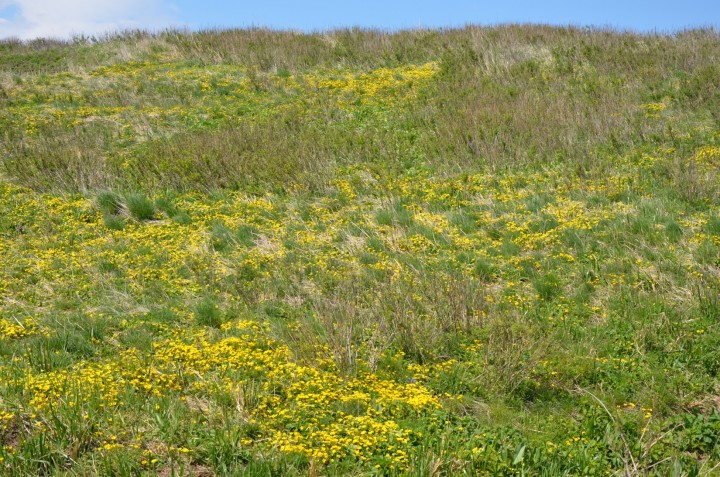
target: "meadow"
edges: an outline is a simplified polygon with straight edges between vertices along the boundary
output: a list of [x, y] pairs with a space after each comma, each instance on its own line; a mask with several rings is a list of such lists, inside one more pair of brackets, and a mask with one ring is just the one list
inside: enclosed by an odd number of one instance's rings
[[352, 29], [310, 34], [264, 30], [133, 32], [67, 41], [0, 41], [0, 476], [291, 476], [295, 475], [416, 476], [720, 476], [720, 33], [711, 29], [652, 35], [596, 29], [509, 25], [391, 32]]

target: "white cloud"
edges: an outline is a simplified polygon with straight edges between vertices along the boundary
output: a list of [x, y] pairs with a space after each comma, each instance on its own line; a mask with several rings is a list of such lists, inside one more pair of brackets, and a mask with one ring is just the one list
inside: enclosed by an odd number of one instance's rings
[[6, 18], [0, 18], [0, 38], [15, 37], [22, 39], [29, 39], [41, 37], [66, 38], [79, 34], [94, 35], [125, 29], [155, 29], [169, 26], [177, 23], [174, 18], [175, 8], [164, 0], [0, 0], [0, 9], [11, 8], [15, 13], [8, 17], [7, 12], [3, 13]]

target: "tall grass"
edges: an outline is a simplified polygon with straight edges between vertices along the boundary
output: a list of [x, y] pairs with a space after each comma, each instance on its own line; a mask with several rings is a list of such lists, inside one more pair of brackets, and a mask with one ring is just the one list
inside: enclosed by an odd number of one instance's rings
[[[718, 124], [719, 88], [715, 64], [720, 56], [720, 40], [715, 30], [692, 30], [669, 35], [512, 25], [499, 27], [401, 31], [396, 33], [358, 29], [309, 34], [253, 29], [193, 33], [170, 31], [154, 35], [134, 31], [94, 41], [78, 40], [74, 43], [20, 42], [5, 41], [0, 49], [0, 70], [4, 71], [3, 89], [53, 71], [89, 71], [121, 61], [181, 60], [189, 65], [241, 65], [265, 94], [285, 94], [272, 81], [278, 73], [301, 76], [319, 68], [344, 69], [358, 73], [410, 63], [438, 62], [441, 72], [419, 92], [418, 100], [399, 106], [387, 117], [357, 111], [354, 119], [343, 119], [333, 103], [315, 105], [310, 114], [301, 107], [263, 112], [263, 119], [238, 117], [204, 128], [181, 126], [149, 136], [147, 145], [128, 152], [138, 166], [122, 170], [115, 156], [127, 147], [121, 125], [99, 118], [69, 127], [45, 124], [39, 134], [27, 135], [8, 120], [3, 135], [1, 169], [22, 183], [37, 189], [175, 188], [180, 189], [305, 184], [327, 180], [338, 165], [375, 163], [392, 169], [422, 162], [447, 173], [471, 172], [488, 165], [492, 167], [559, 162], [580, 172], [602, 168], [608, 154], [622, 154], [646, 142], [672, 146], [685, 129]], [[148, 79], [141, 79], [132, 89], [121, 83], [110, 84], [110, 93], [96, 98], [89, 83], [87, 92], [77, 91], [73, 102], [100, 107], [135, 106], [166, 107], [169, 93]], [[664, 100], [673, 104], [673, 114], [689, 116], [677, 129], [665, 120], [644, 122], [642, 104]], [[50, 69], [42, 54], [61, 55]], [[0, 102], [8, 106], [19, 104], [5, 93]], [[378, 119], [389, 124], [379, 128]]]

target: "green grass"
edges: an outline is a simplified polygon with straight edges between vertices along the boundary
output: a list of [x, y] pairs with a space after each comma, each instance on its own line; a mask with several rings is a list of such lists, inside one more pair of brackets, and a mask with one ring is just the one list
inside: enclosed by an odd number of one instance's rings
[[142, 194], [140, 193], [132, 193], [127, 195], [125, 199], [127, 208], [131, 216], [137, 220], [141, 221], [145, 220], [149, 220], [153, 218], [155, 214], [155, 204]]
[[715, 30], [691, 30], [670, 35], [510, 25], [497, 27], [387, 32], [355, 29], [312, 34], [251, 30], [117, 34], [100, 40], [0, 42], [0, 475], [527, 475], [717, 475], [720, 463], [720, 352], [720, 74], [720, 38]]

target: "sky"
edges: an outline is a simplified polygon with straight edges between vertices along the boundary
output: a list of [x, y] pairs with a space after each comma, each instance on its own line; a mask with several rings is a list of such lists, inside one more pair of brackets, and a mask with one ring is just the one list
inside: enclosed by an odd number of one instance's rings
[[487, 25], [503, 23], [538, 23], [562, 25], [610, 27], [640, 31], [671, 32], [688, 28], [713, 26], [720, 29], [720, 0], [688, 0], [680, 1], [658, 0], [607, 0], [603, 1], [563, 0], [544, 1], [534, 0], [475, 1], [463, 0], [430, 1], [424, 0], [297, 0], [5, 0], [0, 0], [0, 38], [31, 39], [41, 37], [64, 38], [80, 35], [91, 36], [126, 29], [159, 30], [169, 28], [199, 29], [250, 26], [309, 31], [315, 31], [350, 26], [373, 27], [387, 29], [461, 26], [469, 23]]

